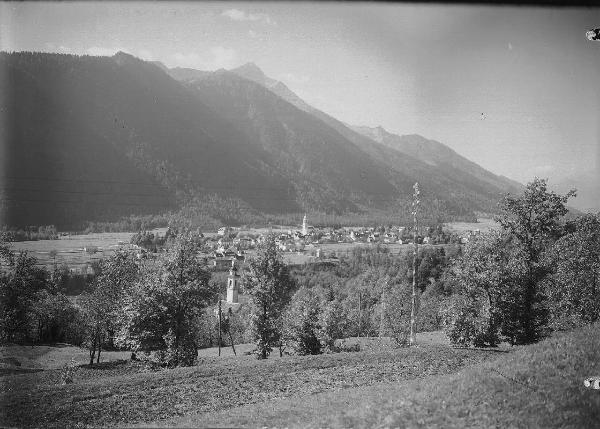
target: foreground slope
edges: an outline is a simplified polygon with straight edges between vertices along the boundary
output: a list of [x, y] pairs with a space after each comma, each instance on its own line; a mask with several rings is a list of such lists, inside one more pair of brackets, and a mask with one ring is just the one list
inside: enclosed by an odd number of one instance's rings
[[[287, 356], [260, 361], [253, 356], [217, 357], [215, 349], [211, 357], [202, 357], [197, 367], [152, 371], [135, 362], [109, 363], [94, 369], [83, 367], [76, 373], [74, 383], [69, 385], [60, 385], [60, 370], [51, 370], [29, 374], [0, 377], [3, 388], [0, 392], [0, 421], [3, 425], [25, 427], [70, 427], [75, 425], [118, 426], [143, 422], [142, 427], [157, 426], [159, 420], [190, 415], [233, 409], [242, 405], [269, 402], [284, 398], [292, 398], [296, 401], [303, 401], [306, 397], [328, 391], [342, 392], [348, 389], [386, 381], [402, 382], [413, 379], [456, 372], [466, 365], [471, 365], [493, 357], [495, 353], [487, 351], [455, 350], [447, 346], [431, 344], [415, 349], [402, 349], [308, 356]], [[195, 420], [195, 427], [212, 426], [200, 420]]]
[[513, 353], [496, 353], [497, 359], [466, 367], [456, 374], [444, 375], [432, 375], [426, 378], [404, 382], [385, 383], [304, 397], [249, 405], [231, 410], [169, 420], [169, 424], [180, 427], [208, 426], [217, 427], [416, 427], [464, 428], [469, 427], [570, 428], [600, 428], [600, 392], [584, 387], [583, 380], [592, 375], [600, 375], [600, 323], [576, 330], [559, 334], [538, 344], [522, 347]]

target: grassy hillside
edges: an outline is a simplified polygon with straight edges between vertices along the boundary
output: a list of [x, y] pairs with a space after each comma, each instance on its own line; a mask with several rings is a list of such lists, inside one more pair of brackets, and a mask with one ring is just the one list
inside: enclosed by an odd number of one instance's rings
[[584, 387], [583, 380], [590, 375], [600, 375], [600, 323], [579, 330], [560, 334], [555, 337], [535, 345], [523, 347], [511, 354], [498, 354], [499, 358], [466, 368], [455, 374], [439, 376], [434, 374], [426, 378], [399, 383], [383, 383], [311, 396], [245, 406], [231, 410], [171, 420], [164, 424], [180, 427], [202, 426], [219, 427], [260, 427], [265, 425], [277, 427], [455, 427], [580, 428], [596, 428], [600, 426], [600, 392]]
[[79, 425], [209, 427], [485, 427], [596, 427], [600, 417], [600, 394], [583, 386], [584, 377], [600, 374], [600, 324], [561, 334], [539, 344], [507, 351], [453, 349], [423, 335], [418, 348], [390, 350], [372, 348], [368, 351], [304, 357], [287, 357], [258, 361], [246, 355], [215, 357], [215, 350], [206, 350], [196, 367], [156, 371], [141, 364], [124, 361], [107, 362], [94, 369], [80, 367], [72, 385], [59, 385], [60, 371], [52, 369], [34, 373], [1, 377], [3, 391], [0, 397], [2, 424], [29, 427], [71, 427]]
[[[488, 351], [455, 350], [443, 345], [425, 344], [418, 348], [358, 352], [316, 356], [275, 358], [260, 362], [250, 356], [226, 357], [203, 357], [197, 367], [152, 371], [137, 363], [117, 362], [107, 363], [96, 369], [80, 368], [72, 385], [59, 385], [60, 370], [51, 370], [29, 374], [6, 376], [0, 379], [4, 387], [0, 400], [3, 405], [0, 420], [3, 424], [16, 426], [71, 427], [77, 424], [121, 426], [141, 422], [152, 422], [182, 416], [228, 410], [248, 404], [271, 402], [284, 398], [294, 398], [298, 403], [313, 395], [329, 391], [339, 392], [384, 381], [396, 382], [455, 372], [466, 365], [471, 365], [493, 357], [496, 353]], [[195, 426], [206, 426], [201, 419], [195, 421]]]

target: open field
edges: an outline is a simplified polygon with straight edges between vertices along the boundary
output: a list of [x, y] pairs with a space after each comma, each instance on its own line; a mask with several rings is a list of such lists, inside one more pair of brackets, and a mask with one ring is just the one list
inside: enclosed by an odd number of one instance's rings
[[[600, 418], [600, 393], [583, 387], [583, 378], [600, 374], [600, 325], [596, 324], [579, 330], [559, 334], [539, 344], [498, 350], [454, 349], [445, 344], [440, 333], [418, 334], [419, 345], [413, 348], [387, 349], [372, 348], [368, 351], [299, 357], [295, 356], [273, 357], [263, 362], [242, 353], [251, 349], [250, 345], [238, 345], [238, 356], [232, 356], [230, 349], [225, 349], [222, 358], [216, 357], [216, 349], [201, 350], [199, 366], [188, 368], [154, 370], [141, 363], [122, 360], [105, 363], [94, 369], [80, 366], [72, 385], [59, 385], [60, 370], [52, 369], [34, 373], [0, 377], [4, 388], [0, 398], [2, 405], [0, 420], [3, 424], [30, 427], [118, 426], [163, 427], [404, 427], [566, 427], [595, 428]], [[362, 343], [377, 343], [376, 339], [363, 339]]]
[[[129, 244], [133, 233], [121, 232], [123, 233], [96, 233], [62, 236], [57, 240], [45, 240], [14, 242], [9, 243], [12, 250], [19, 251], [27, 251], [29, 254], [37, 259], [40, 265], [51, 266], [55, 263], [59, 265], [64, 263], [71, 267], [83, 265], [110, 255], [119, 247], [119, 243]], [[97, 248], [97, 252], [93, 254], [88, 254], [83, 250], [87, 247], [93, 247]], [[160, 228], [152, 231], [156, 233], [164, 234], [167, 228]], [[49, 254], [52, 250], [57, 250], [56, 262]]]
[[[97, 425], [120, 426], [145, 422], [153, 422], [183, 416], [222, 411], [250, 404], [264, 403], [286, 398], [301, 398], [329, 391], [338, 393], [359, 387], [385, 382], [400, 382], [435, 375], [453, 373], [461, 368], [494, 358], [499, 354], [493, 351], [455, 349], [437, 344], [435, 338], [414, 348], [389, 349], [299, 357], [295, 356], [274, 357], [262, 362], [240, 353], [237, 357], [202, 356], [197, 367], [160, 370], [152, 370], [137, 362], [118, 361], [102, 364], [96, 368], [79, 367], [73, 385], [59, 385], [60, 370], [49, 370], [28, 374], [3, 376], [0, 380], [4, 386], [0, 401], [3, 405], [0, 420], [5, 425], [48, 427], [72, 427], [78, 425]], [[199, 421], [196, 426], [206, 426]]]
[[[64, 236], [57, 240], [45, 240], [14, 242], [9, 246], [16, 251], [26, 251], [38, 260], [39, 265], [50, 267], [56, 262], [57, 265], [65, 264], [71, 267], [79, 267], [109, 256], [123, 243], [129, 244], [133, 233], [94, 233], [87, 234]], [[318, 245], [323, 255], [328, 256], [333, 252], [339, 256], [349, 254], [353, 249], [361, 247], [372, 248], [377, 244], [361, 243], [332, 243]], [[286, 263], [296, 265], [313, 262], [317, 260], [307, 251], [303, 253], [287, 252], [282, 255]], [[413, 245], [392, 243], [390, 244], [380, 244], [387, 249], [393, 254], [410, 251]], [[91, 254], [84, 252], [86, 247], [96, 247], [98, 252]], [[268, 233], [268, 228], [251, 230], [254, 233]], [[52, 250], [57, 250], [56, 260], [49, 255]], [[165, 234], [166, 228], [160, 228], [152, 231]], [[218, 235], [208, 233], [206, 235]]]
[[491, 230], [500, 228], [500, 225], [491, 218], [478, 218], [478, 222], [453, 222], [444, 224], [445, 227], [454, 232], [461, 234], [470, 231], [480, 230], [481, 233], [485, 233]]
[[[338, 257], [343, 255], [345, 256], [350, 254], [352, 250], [360, 248], [371, 249], [376, 247], [378, 243], [362, 243], [341, 243], [321, 244], [317, 245], [321, 250], [321, 255], [325, 255], [327, 259], [331, 253], [335, 253]], [[298, 254], [294, 252], [287, 252], [283, 254], [284, 261], [289, 264], [296, 265], [300, 265], [306, 263], [318, 261], [315, 257], [311, 256], [307, 250], [303, 253]], [[391, 244], [379, 243], [380, 247], [389, 250], [390, 254], [394, 255], [398, 255], [402, 253], [410, 252], [414, 249], [412, 244], [407, 244], [389, 243]], [[418, 248], [422, 249], [425, 247], [444, 247], [449, 246], [446, 244], [438, 244], [434, 245], [430, 244], [424, 245], [420, 244]]]
[[496, 358], [462, 368], [454, 374], [435, 375], [401, 382], [380, 383], [332, 392], [326, 392], [314, 395], [246, 405], [227, 410], [170, 419], [160, 423], [162, 427], [311, 427], [380, 427], [474, 428], [495, 427], [538, 428], [600, 428], [600, 392], [584, 387], [583, 380], [592, 375], [600, 375], [600, 325], [596, 324], [576, 331], [561, 334], [535, 345], [521, 347], [513, 353], [498, 353]]

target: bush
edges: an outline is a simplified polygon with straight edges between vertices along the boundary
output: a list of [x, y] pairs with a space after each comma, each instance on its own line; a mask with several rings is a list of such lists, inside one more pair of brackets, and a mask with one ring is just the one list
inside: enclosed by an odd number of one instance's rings
[[[382, 334], [385, 336], [392, 336], [398, 345], [403, 345], [407, 343], [410, 335], [410, 319], [412, 296], [412, 292], [410, 286], [406, 284], [398, 284], [391, 288], [386, 297], [385, 310], [385, 330]], [[419, 294], [417, 294], [417, 315], [419, 306]]]
[[170, 367], [181, 366], [192, 366], [197, 363], [198, 355], [196, 345], [191, 335], [185, 335], [181, 338], [179, 338], [179, 344], [177, 344], [177, 338], [172, 329], [170, 329], [163, 337], [164, 342], [166, 345], [166, 350], [162, 350], [157, 352], [156, 356], [158, 360], [162, 365]]
[[448, 303], [448, 298], [438, 289], [437, 285], [432, 285], [426, 289], [424, 293], [420, 295], [420, 303], [416, 321], [416, 332], [430, 332], [439, 330], [443, 328], [443, 319], [441, 312]]
[[491, 311], [491, 307], [489, 303], [489, 299], [484, 291], [478, 289], [469, 294], [454, 295], [450, 300], [450, 304], [447, 309], [442, 311], [444, 330], [453, 346], [464, 346], [473, 345], [480, 347], [487, 345], [494, 346], [499, 342], [498, 333], [498, 324], [494, 322]]
[[62, 367], [60, 375], [61, 384], [63, 385], [68, 384], [72, 384], [74, 380], [74, 376], [78, 369], [77, 365], [73, 358], [71, 358], [70, 362], [67, 363]]
[[289, 307], [284, 317], [284, 338], [287, 345], [291, 347], [294, 352], [299, 355], [312, 355], [321, 353], [321, 343], [319, 339], [319, 334], [321, 327], [319, 323], [320, 315], [320, 301], [318, 296], [311, 289], [301, 288], [293, 297]]
[[335, 347], [335, 341], [345, 336], [343, 330], [346, 319], [343, 308], [339, 302], [332, 300], [333, 301], [328, 301], [322, 305], [322, 310], [319, 317], [318, 337], [321, 344], [321, 348], [326, 351], [334, 351]]

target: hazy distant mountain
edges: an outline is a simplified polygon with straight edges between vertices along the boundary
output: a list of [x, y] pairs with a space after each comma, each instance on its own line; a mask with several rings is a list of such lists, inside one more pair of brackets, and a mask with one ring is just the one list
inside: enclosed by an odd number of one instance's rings
[[587, 172], [581, 172], [559, 180], [553, 180], [550, 178], [549, 183], [550, 187], [557, 192], [565, 195], [570, 189], [577, 189], [577, 197], [569, 199], [569, 205], [581, 211], [585, 212], [596, 213], [600, 212], [600, 172], [589, 171]]
[[505, 177], [496, 175], [492, 173], [473, 162], [460, 155], [447, 146], [437, 141], [428, 139], [416, 134], [399, 136], [388, 132], [380, 126], [373, 128], [362, 126], [352, 126], [354, 130], [378, 142], [408, 155], [410, 155], [438, 169], [459, 170], [472, 176], [481, 181], [503, 190], [507, 191], [518, 191], [524, 186], [519, 183], [511, 180]]
[[267, 77], [261, 69], [255, 63], [248, 63], [230, 71], [240, 76], [257, 83], [267, 88], [280, 97], [302, 110], [312, 114], [315, 109], [306, 103], [285, 85], [283, 82]]
[[336, 130], [349, 141], [360, 148], [374, 159], [386, 166], [389, 179], [404, 192], [408, 192], [415, 180], [419, 180], [422, 184], [429, 185], [430, 190], [438, 190], [440, 195], [445, 196], [449, 205], [456, 205], [452, 210], [459, 210], [461, 205], [465, 205], [472, 209], [484, 211], [494, 211], [499, 194], [507, 192], [519, 192], [524, 186], [502, 176], [495, 175], [463, 157], [445, 145], [416, 135], [399, 137], [400, 142], [395, 141], [397, 136], [388, 133], [380, 127], [376, 129], [365, 127], [351, 127], [323, 112], [309, 105], [282, 83], [268, 77], [252, 62], [231, 71], [237, 74], [260, 84], [300, 109], [312, 115]]
[[201, 100], [249, 136], [248, 144], [253, 144], [269, 153], [271, 163], [293, 183], [300, 202], [303, 206], [319, 210], [338, 211], [356, 210], [359, 205], [373, 204], [385, 208], [387, 201], [395, 196], [396, 190], [379, 170], [379, 166], [366, 154], [326, 124], [294, 106], [258, 84], [227, 71], [217, 71], [206, 77], [188, 82], [189, 86], [195, 89]]

